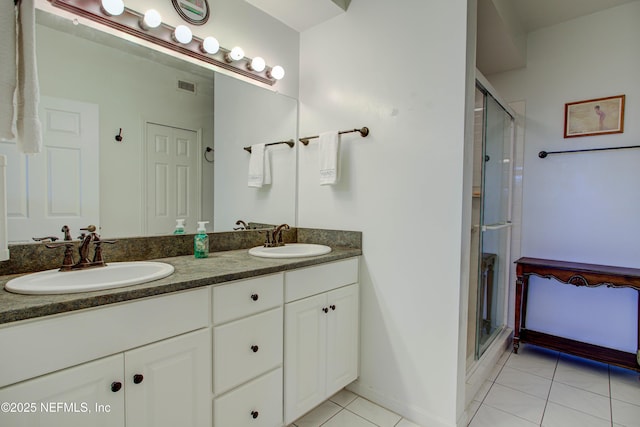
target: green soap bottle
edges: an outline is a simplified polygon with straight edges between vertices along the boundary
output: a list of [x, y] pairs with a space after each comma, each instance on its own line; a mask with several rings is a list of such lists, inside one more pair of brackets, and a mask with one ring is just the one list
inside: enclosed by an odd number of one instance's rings
[[205, 225], [209, 221], [199, 221], [198, 224], [197, 232], [194, 238], [194, 252], [195, 258], [207, 258], [209, 253], [209, 238], [206, 229]]
[[177, 223], [174, 231], [173, 234], [178, 235], [186, 234], [185, 233], [184, 223], [185, 219], [177, 219], [176, 221]]

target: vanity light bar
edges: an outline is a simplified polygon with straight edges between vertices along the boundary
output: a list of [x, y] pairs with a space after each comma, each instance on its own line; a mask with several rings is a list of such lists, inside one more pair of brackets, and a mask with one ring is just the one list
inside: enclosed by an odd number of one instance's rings
[[[193, 35], [190, 42], [186, 43], [176, 42], [175, 28], [163, 23], [154, 28], [143, 28], [140, 23], [144, 18], [144, 14], [125, 7], [123, 12], [119, 15], [110, 15], [104, 13], [101, 0], [47, 0], [54, 6], [72, 13], [115, 29], [171, 50], [266, 84], [273, 85], [285, 74], [278, 72], [283, 68], [279, 66], [271, 67], [265, 66], [264, 70], [259, 71], [251, 66], [252, 58], [245, 57], [238, 60], [227, 61], [232, 51], [221, 47], [214, 53], [206, 53], [203, 49], [203, 39]], [[272, 75], [272, 70], [277, 72]]]

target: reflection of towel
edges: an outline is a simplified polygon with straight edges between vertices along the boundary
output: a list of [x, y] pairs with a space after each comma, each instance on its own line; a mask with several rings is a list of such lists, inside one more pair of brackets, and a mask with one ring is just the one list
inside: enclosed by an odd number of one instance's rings
[[17, 83], [15, 112], [18, 148], [22, 153], [39, 153], [42, 149], [42, 134], [40, 121], [38, 116], [39, 88], [35, 47], [36, 43], [35, 32], [35, 11], [34, 0], [20, 0], [17, 24]]
[[259, 188], [264, 184], [265, 178], [265, 144], [256, 144], [251, 146], [251, 154], [249, 163], [248, 182], [248, 186]]
[[265, 147], [264, 158], [264, 174], [263, 185], [267, 185], [271, 184], [272, 180], [271, 173], [271, 169], [270, 150], [266, 148]]
[[0, 1], [0, 27], [3, 31], [0, 41], [0, 138], [10, 140], [14, 139], [14, 134], [12, 129], [13, 123], [13, 100], [16, 83], [16, 21], [15, 6], [11, 0]]
[[325, 132], [319, 135], [319, 153], [320, 175], [320, 185], [332, 185], [337, 183], [339, 170], [338, 169], [339, 139], [339, 135], [337, 131], [333, 131], [331, 132]]

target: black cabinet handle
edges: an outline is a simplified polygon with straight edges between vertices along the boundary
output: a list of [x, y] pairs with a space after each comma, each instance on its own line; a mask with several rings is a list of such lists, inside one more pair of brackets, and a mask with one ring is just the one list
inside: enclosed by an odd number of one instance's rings
[[254, 293], [254, 294], [251, 295], [251, 298], [253, 301], [257, 301], [259, 299], [259, 295]]
[[136, 374], [133, 376], [133, 380], [134, 384], [138, 384], [142, 383], [144, 378], [142, 374]]
[[251, 349], [254, 353], [258, 352], [259, 348], [258, 345], [253, 345], [252, 344]]
[[325, 308], [322, 308], [322, 310], [325, 314], [328, 313], [329, 309], [327, 307], [323, 307]]
[[331, 305], [330, 307], [332, 311], [336, 310], [336, 306], [335, 305]]
[[122, 383], [120, 382], [115, 381], [111, 383], [111, 387], [110, 387], [112, 392], [118, 392], [122, 387]]
[[259, 412], [257, 411], [251, 411], [251, 415], [253, 419], [254, 419], [258, 418], [259, 414]]

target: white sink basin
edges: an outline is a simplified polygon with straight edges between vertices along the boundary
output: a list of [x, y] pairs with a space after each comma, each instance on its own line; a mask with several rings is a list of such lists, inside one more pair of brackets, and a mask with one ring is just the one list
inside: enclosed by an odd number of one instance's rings
[[249, 250], [249, 254], [254, 256], [266, 258], [290, 258], [307, 257], [321, 255], [331, 252], [331, 247], [317, 244], [295, 243], [290, 243], [283, 246], [275, 247], [265, 247], [261, 246], [252, 248]]
[[108, 263], [106, 267], [98, 267], [80, 270], [61, 272], [57, 270], [50, 270], [24, 275], [11, 280], [5, 284], [5, 289], [10, 292], [25, 294], [59, 294], [83, 292], [110, 289], [148, 282], [169, 276], [175, 271], [172, 265], [160, 262], [152, 262], [140, 261], [138, 262], [118, 262]]

